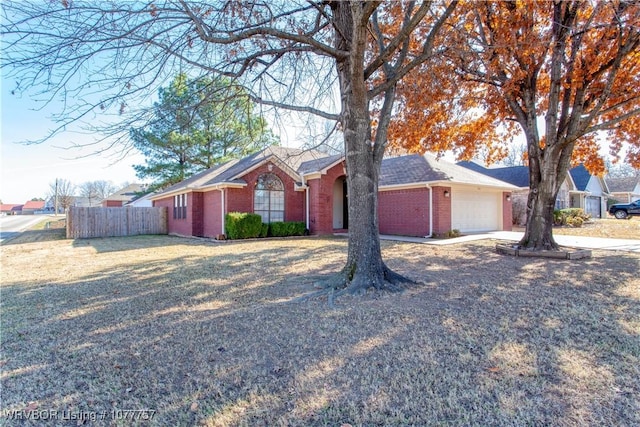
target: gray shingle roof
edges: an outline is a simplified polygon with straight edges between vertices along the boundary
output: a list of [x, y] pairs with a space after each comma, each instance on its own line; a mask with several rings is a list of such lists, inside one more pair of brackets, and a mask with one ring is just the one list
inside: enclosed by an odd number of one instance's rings
[[[239, 160], [233, 160], [199, 173], [154, 195], [154, 199], [163, 194], [195, 188], [209, 186], [217, 184], [240, 183], [246, 183], [240, 178], [245, 172], [270, 158], [283, 163], [296, 173], [303, 174], [319, 172], [337, 162], [344, 156], [340, 155], [328, 155], [315, 151], [273, 146]], [[384, 159], [381, 166], [380, 186], [408, 185], [415, 183], [443, 182], [462, 183], [510, 189], [516, 189], [507, 183], [483, 174], [437, 158], [429, 154], [422, 156], [418, 154]]]
[[486, 168], [474, 162], [459, 162], [458, 165], [475, 171], [521, 188], [529, 187], [529, 171], [527, 166], [518, 166], [495, 168]]
[[583, 165], [579, 165], [569, 170], [569, 172], [573, 180], [577, 190], [581, 191], [585, 191], [587, 187], [589, 181], [591, 177], [591, 175]]
[[434, 155], [426, 154], [423, 156], [417, 155], [413, 155], [384, 159], [382, 163], [380, 181], [380, 186], [384, 186], [408, 184], [420, 182], [445, 182], [471, 184], [494, 187], [501, 187], [507, 189], [514, 189], [511, 185], [475, 171], [460, 166], [441, 159], [437, 159]]
[[104, 200], [115, 201], [122, 201], [127, 202], [135, 199], [142, 193], [144, 193], [146, 188], [140, 184], [131, 184], [119, 190], [105, 198]]
[[400, 185], [413, 183], [443, 180], [447, 179], [446, 175], [437, 172], [430, 168], [425, 158], [417, 154], [385, 159], [382, 162], [379, 183], [380, 186]]
[[306, 174], [314, 172], [319, 172], [345, 157], [341, 154], [337, 154], [339, 155], [334, 155], [306, 161], [300, 164], [298, 171], [302, 174]]
[[[269, 146], [262, 150], [246, 157], [229, 161], [201, 172], [181, 182], [171, 186], [158, 193], [157, 195], [181, 191], [193, 188], [204, 187], [219, 184], [228, 184], [232, 183], [245, 184], [246, 182], [240, 178], [245, 172], [269, 159], [285, 164], [295, 172], [299, 172], [303, 168], [306, 173], [321, 169], [337, 160], [340, 156], [332, 156], [313, 150], [307, 150], [275, 146]], [[320, 169], [313, 169], [315, 167]]]
[[640, 178], [636, 177], [620, 177], [616, 178], [606, 178], [606, 180], [608, 187], [611, 192], [632, 192], [635, 188], [640, 182]]

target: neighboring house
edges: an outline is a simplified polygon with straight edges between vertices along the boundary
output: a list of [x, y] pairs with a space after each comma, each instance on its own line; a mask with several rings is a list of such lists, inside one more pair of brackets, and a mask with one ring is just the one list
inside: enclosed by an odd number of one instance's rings
[[584, 209], [585, 213], [590, 214], [592, 218], [602, 218], [607, 216], [607, 200], [609, 193], [608, 187], [604, 177], [600, 177], [590, 174], [582, 164], [569, 170], [569, 173], [575, 185], [576, 190], [570, 193], [570, 207], [576, 207]]
[[31, 200], [33, 201], [28, 201], [23, 205], [22, 210], [22, 214], [25, 215], [33, 215], [34, 213], [44, 211], [45, 207], [45, 201], [35, 201]]
[[77, 207], [92, 207], [96, 205], [92, 203], [92, 199], [91, 199], [87, 197], [82, 197], [78, 196], [78, 197], [74, 196], [72, 206]]
[[155, 193], [149, 193], [142, 196], [124, 204], [125, 207], [152, 207], [153, 205], [151, 198], [154, 194]]
[[610, 197], [620, 203], [628, 203], [640, 199], [640, 177], [622, 177], [618, 178], [605, 178], [610, 192]]
[[21, 214], [22, 209], [23, 205], [19, 204], [1, 204], [0, 207], [0, 213], [7, 215], [14, 215]]
[[[606, 203], [608, 192], [607, 186], [603, 178], [591, 175], [584, 166], [580, 165], [571, 169], [562, 183], [555, 202], [555, 209], [576, 208], [581, 208], [594, 218], [601, 218], [606, 215]], [[474, 162], [459, 162], [458, 165], [511, 184], [519, 188], [513, 192], [513, 218], [514, 224], [524, 224], [526, 220], [526, 207], [529, 191], [529, 170], [527, 166], [519, 166], [492, 168], [486, 168]]]
[[[170, 234], [190, 236], [215, 237], [224, 233], [224, 215], [230, 212], [253, 212], [262, 216], [264, 222], [285, 221], [303, 221], [312, 234], [330, 234], [336, 231], [348, 230], [349, 226], [345, 160], [343, 155], [330, 156], [316, 151], [295, 149], [272, 146], [242, 159], [233, 160], [209, 169], [151, 196], [154, 206], [168, 207], [168, 229]], [[379, 185], [379, 231], [383, 234], [419, 236], [439, 235], [455, 229], [465, 232], [511, 229], [511, 192], [514, 186], [427, 155], [411, 155], [387, 159], [382, 164]]]
[[135, 200], [140, 197], [140, 195], [146, 193], [146, 186], [139, 184], [130, 184], [124, 188], [112, 194], [106, 198], [101, 202], [102, 207], [122, 207], [127, 204]]

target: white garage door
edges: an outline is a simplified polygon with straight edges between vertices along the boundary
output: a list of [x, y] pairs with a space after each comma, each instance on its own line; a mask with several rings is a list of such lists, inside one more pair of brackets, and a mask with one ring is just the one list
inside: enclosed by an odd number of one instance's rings
[[501, 193], [483, 191], [481, 190], [464, 190], [453, 188], [451, 192], [452, 222], [452, 229], [457, 229], [463, 232], [477, 232], [498, 230], [500, 226], [502, 204], [501, 203]]
[[591, 215], [592, 218], [601, 218], [600, 199], [601, 198], [592, 196], [586, 197], [585, 210], [586, 213]]

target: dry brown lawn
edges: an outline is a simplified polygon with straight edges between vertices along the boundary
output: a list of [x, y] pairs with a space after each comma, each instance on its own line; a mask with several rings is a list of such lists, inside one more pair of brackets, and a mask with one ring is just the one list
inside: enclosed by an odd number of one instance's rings
[[[555, 234], [585, 236], [611, 238], [632, 239], [640, 239], [640, 217], [634, 217], [624, 220], [618, 220], [610, 217], [608, 218], [591, 220], [587, 222], [581, 227], [577, 228], [571, 227], [554, 227], [553, 232]], [[514, 231], [524, 231], [524, 228], [515, 228]]]
[[[311, 291], [316, 280], [337, 271], [345, 261], [346, 240], [339, 238], [307, 238], [220, 243], [163, 236], [15, 243], [2, 246], [1, 297], [2, 311], [0, 364], [2, 392], [0, 425], [43, 425], [39, 420], [16, 420], [14, 411], [59, 411], [46, 425], [78, 425], [73, 416], [96, 417], [88, 425], [219, 426], [461, 425], [498, 426], [546, 425], [563, 426], [640, 425], [640, 254], [596, 251], [590, 260], [567, 261], [497, 256], [491, 241], [441, 247], [382, 241], [385, 258], [391, 267], [421, 283], [400, 294], [376, 294], [338, 299], [333, 309], [322, 298], [294, 304], [290, 300]], [[152, 420], [113, 420], [114, 409], [156, 412], [118, 412], [119, 416], [153, 416]]]

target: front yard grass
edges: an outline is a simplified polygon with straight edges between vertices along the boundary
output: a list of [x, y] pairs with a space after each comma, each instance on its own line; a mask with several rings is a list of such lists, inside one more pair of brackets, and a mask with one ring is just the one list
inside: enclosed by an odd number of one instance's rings
[[[347, 240], [338, 238], [308, 238], [220, 243], [164, 236], [142, 236], [125, 238], [43, 241], [2, 246], [1, 295], [2, 307], [0, 373], [2, 389], [0, 425], [42, 425], [42, 421], [9, 419], [10, 410], [57, 410], [61, 414], [108, 414], [91, 425], [215, 426], [463, 425], [640, 425], [640, 253], [594, 251], [592, 259], [575, 261], [506, 257], [495, 254], [495, 241], [483, 241], [442, 247], [385, 241], [381, 242], [388, 266], [421, 283], [400, 294], [372, 294], [337, 299], [335, 309], [319, 299], [294, 304], [287, 301], [311, 291], [317, 279], [340, 269], [345, 261]], [[152, 420], [124, 421], [111, 419], [112, 410], [156, 410]]]

